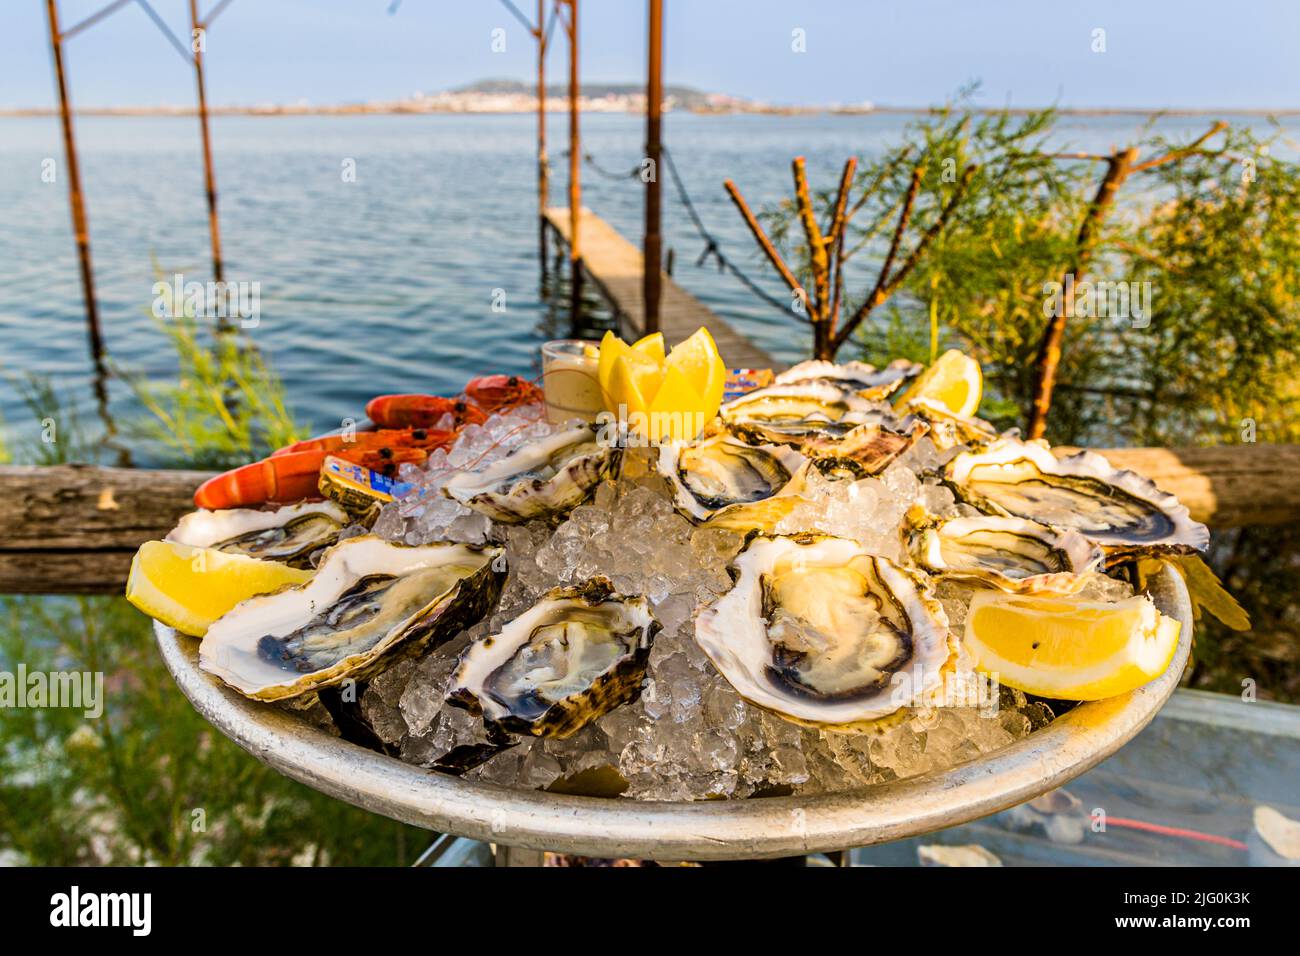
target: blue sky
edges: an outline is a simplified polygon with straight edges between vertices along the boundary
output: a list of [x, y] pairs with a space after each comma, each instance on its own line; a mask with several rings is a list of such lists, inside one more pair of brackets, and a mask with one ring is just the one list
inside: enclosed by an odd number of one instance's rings
[[[1300, 108], [1300, 2], [1269, 0], [1237, 5], [1199, 0], [905, 0], [666, 0], [667, 80], [777, 103], [861, 102], [914, 106], [941, 102], [970, 80], [981, 80], [984, 104], [1199, 108]], [[214, 104], [355, 102], [436, 91], [486, 77], [532, 77], [533, 42], [498, 0], [403, 0], [395, 16], [387, 13], [391, 0], [234, 0], [213, 27], [209, 41], [209, 89]], [[67, 43], [74, 102], [82, 106], [178, 104], [193, 101], [192, 75], [140, 8], [132, 4]], [[54, 104], [43, 0], [0, 0], [0, 108]], [[582, 0], [582, 73], [589, 80], [634, 81], [644, 75], [644, 0]], [[187, 0], [150, 0], [179, 34], [188, 28]], [[106, 0], [58, 0], [65, 28], [102, 6]], [[549, 71], [558, 80], [565, 49], [556, 42]], [[791, 52], [792, 30], [806, 31], [806, 53]], [[506, 52], [490, 49], [493, 29], [506, 29]], [[1091, 51], [1095, 29], [1105, 29], [1106, 53]], [[515, 0], [530, 15], [537, 0]]]

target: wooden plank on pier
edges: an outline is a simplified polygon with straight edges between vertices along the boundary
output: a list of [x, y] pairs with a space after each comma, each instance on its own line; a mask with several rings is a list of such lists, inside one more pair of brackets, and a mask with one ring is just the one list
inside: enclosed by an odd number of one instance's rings
[[[642, 290], [643, 252], [585, 206], [579, 213], [579, 241], [584, 275], [594, 282], [617, 315], [620, 328], [625, 337], [639, 337], [645, 328]], [[686, 338], [702, 325], [708, 327], [728, 368], [772, 368], [780, 366], [771, 356], [735, 330], [700, 301], [663, 273], [659, 324], [666, 340], [672, 345]], [[568, 207], [551, 207], [544, 213], [547, 223], [567, 245], [571, 233]]]
[[53, 466], [0, 466], [0, 593], [122, 593], [132, 557], [141, 542], [166, 536], [181, 515], [193, 509], [192, 492], [211, 473], [194, 471], [153, 471], [78, 465]]

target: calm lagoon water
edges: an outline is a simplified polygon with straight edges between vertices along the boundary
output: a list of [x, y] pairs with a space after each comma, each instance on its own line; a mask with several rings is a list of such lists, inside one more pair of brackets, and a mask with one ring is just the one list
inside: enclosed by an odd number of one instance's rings
[[[249, 333], [270, 356], [299, 418], [318, 429], [334, 427], [376, 393], [413, 390], [453, 393], [473, 374], [495, 371], [533, 374], [538, 343], [559, 332], [539, 292], [533, 116], [220, 117], [213, 124], [227, 279], [260, 283], [261, 323]], [[149, 313], [156, 268], [206, 282], [209, 254], [198, 132], [193, 118], [91, 118], [77, 123], [103, 329], [111, 360], [125, 369], [166, 377], [175, 360]], [[33, 440], [39, 428], [17, 394], [12, 377], [29, 372], [47, 377], [93, 421], [92, 375], [64, 182], [42, 182], [42, 160], [62, 157], [57, 119], [0, 119], [0, 412], [10, 445]], [[720, 184], [731, 176], [756, 208], [772, 205], [788, 194], [790, 157], [806, 154], [814, 184], [833, 185], [845, 156], [873, 154], [897, 140], [907, 116], [711, 116], [671, 115], [664, 134], [698, 210], [727, 253], [780, 295]], [[676, 279], [771, 352], [790, 361], [805, 354], [804, 332], [712, 264], [694, 265], [703, 245], [666, 178], [665, 243], [676, 251]], [[584, 147], [605, 171], [629, 172], [641, 156], [642, 122], [634, 116], [584, 115]], [[584, 166], [584, 203], [639, 242], [643, 202], [639, 180], [606, 176]], [[1136, 137], [1143, 121], [1135, 117], [1063, 118], [1058, 129], [1061, 145], [1100, 150]], [[565, 119], [552, 118], [553, 201], [565, 201]], [[1162, 119], [1159, 129], [1172, 135], [1200, 133], [1210, 118]], [[118, 419], [138, 413], [121, 383], [110, 384], [110, 403]], [[492, 311], [495, 290], [504, 290], [506, 311]], [[343, 181], [346, 160], [355, 160], [356, 182]]]

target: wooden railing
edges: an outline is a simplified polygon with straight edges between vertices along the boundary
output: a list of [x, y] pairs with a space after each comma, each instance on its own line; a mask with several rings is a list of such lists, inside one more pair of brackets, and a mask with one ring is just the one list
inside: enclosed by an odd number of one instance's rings
[[[191, 493], [209, 474], [195, 471], [149, 471], [79, 465], [47, 466], [0, 466], [0, 593], [112, 593], [122, 591], [133, 552], [144, 541], [163, 537], [183, 514], [193, 509]], [[1116, 466], [1137, 470], [1180, 498], [1196, 518], [1216, 528], [1300, 521], [1300, 445], [1257, 445], [1173, 449], [1141, 448], [1102, 451]]]
[[165, 536], [183, 513], [193, 510], [192, 492], [209, 475], [205, 472], [137, 470], [78, 465], [54, 466], [3, 466], [0, 474], [0, 593], [98, 593], [122, 591], [132, 556], [142, 542]]

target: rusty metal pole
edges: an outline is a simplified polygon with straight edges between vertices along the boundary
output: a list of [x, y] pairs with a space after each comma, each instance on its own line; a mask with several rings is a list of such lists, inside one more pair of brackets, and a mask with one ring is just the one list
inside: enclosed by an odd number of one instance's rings
[[543, 284], [545, 286], [547, 261], [546, 248], [546, 225], [545, 214], [549, 198], [549, 175], [546, 145], [546, 107], [545, 62], [547, 43], [545, 19], [546, 0], [537, 0], [537, 18], [535, 26], [535, 35], [537, 43], [537, 144], [539, 211], [539, 252]]
[[570, 143], [569, 174], [570, 254], [571, 278], [571, 321], [576, 332], [580, 321], [581, 307], [581, 254], [579, 226], [581, 203], [581, 188], [580, 175], [581, 149], [578, 100], [579, 94], [579, 41], [578, 0], [565, 0], [569, 8], [569, 20], [566, 25], [569, 41], [569, 137]]
[[[221, 248], [217, 201], [206, 95], [202, 48], [206, 41], [206, 25], [201, 23], [198, 18], [197, 0], [189, 0], [192, 29], [191, 52], [196, 74], [198, 109], [202, 138], [206, 193], [209, 215], [210, 235], [214, 280], [219, 283], [223, 281], [223, 260]], [[199, 42], [199, 30], [204, 32], [203, 42]]]
[[100, 382], [106, 373], [104, 362], [104, 348], [97, 309], [87, 219], [83, 197], [62, 53], [62, 39], [55, 0], [46, 0], [53, 62], [60, 102], [60, 110], [72, 224], [79, 257], [81, 279], [92, 356]]
[[643, 286], [644, 334], [651, 334], [660, 330], [661, 267], [662, 253], [660, 189], [659, 178], [662, 155], [661, 132], [663, 30], [663, 0], [648, 0], [648, 75], [646, 91], [646, 158], [648, 162], [648, 176], [645, 181], [645, 219], [643, 245]]

